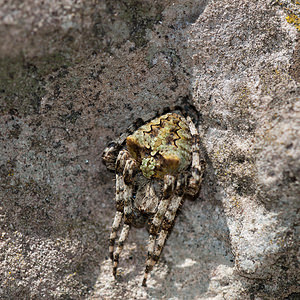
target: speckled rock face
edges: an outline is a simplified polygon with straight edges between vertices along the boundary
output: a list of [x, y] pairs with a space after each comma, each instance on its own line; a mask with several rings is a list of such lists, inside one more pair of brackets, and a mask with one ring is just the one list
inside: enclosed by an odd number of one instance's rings
[[141, 127], [134, 133], [127, 138], [127, 147], [132, 157], [140, 163], [140, 168], [144, 176], [148, 178], [152, 177], [161, 178], [167, 174], [175, 174], [180, 172], [187, 168], [191, 161], [191, 136], [189, 128], [185, 120], [179, 115], [175, 113], [169, 113], [155, 119]]
[[[299, 69], [299, 5], [293, 0], [229, 0], [219, 1], [197, 0], [124, 0], [120, 1], [94, 0], [29, 1], [1, 0], [0, 20], [0, 204], [0, 299], [198, 299], [206, 300], [235, 299], [300, 299], [298, 260], [300, 172], [299, 115], [300, 76]], [[138, 118], [150, 120], [157, 108], [187, 103], [194, 104], [200, 125], [198, 129], [207, 166], [198, 200], [184, 202], [160, 260], [149, 280], [147, 289], [141, 287], [145, 258], [145, 242], [148, 238], [147, 231], [133, 229], [123, 250], [120, 280], [116, 283], [111, 271], [111, 261], [106, 257], [112, 216], [115, 211], [113, 174], [108, 173], [101, 160], [101, 154], [107, 143], [120, 135]]]

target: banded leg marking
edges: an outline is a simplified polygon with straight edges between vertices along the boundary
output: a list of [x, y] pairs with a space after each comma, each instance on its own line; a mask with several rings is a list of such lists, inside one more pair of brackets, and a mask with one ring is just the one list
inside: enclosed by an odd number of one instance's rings
[[122, 222], [124, 206], [124, 180], [122, 175], [124, 167], [125, 161], [128, 156], [128, 155], [127, 151], [121, 151], [119, 154], [115, 163], [116, 175], [116, 194], [115, 198], [116, 204], [116, 214], [115, 214], [113, 222], [109, 240], [109, 256], [113, 262], [114, 252], [115, 241], [117, 238], [117, 233], [121, 223]]
[[[122, 217], [124, 212], [124, 224], [120, 236], [116, 250], [113, 254], [113, 275], [116, 276], [119, 260], [120, 255], [123, 249], [124, 244], [127, 238], [129, 233], [132, 215], [132, 205], [131, 200], [132, 198], [133, 188], [132, 184], [134, 175], [135, 175], [135, 171], [137, 167], [136, 162], [130, 158], [128, 153], [125, 149], [122, 154], [121, 159], [127, 159], [125, 163], [122, 160], [121, 167], [125, 165], [123, 170], [123, 176], [120, 175], [121, 185], [123, 186], [122, 203]], [[115, 240], [117, 236], [113, 236]]]
[[111, 259], [112, 260], [113, 260], [113, 256], [115, 241], [117, 237], [117, 232], [120, 226], [123, 217], [124, 201], [123, 193], [124, 189], [123, 177], [121, 175], [117, 174], [116, 175], [116, 199], [115, 197], [116, 205], [116, 211], [117, 209], [113, 222], [111, 232], [109, 240], [109, 255]]
[[162, 228], [158, 235], [157, 241], [155, 247], [153, 254], [150, 259], [151, 260], [147, 260], [147, 262], [143, 280], [142, 285], [146, 286], [147, 279], [149, 274], [152, 270], [157, 261], [158, 261], [169, 233], [170, 229], [173, 225], [175, 217], [176, 217], [176, 213], [181, 203], [182, 197], [180, 196], [175, 196], [172, 200], [168, 209], [165, 215], [165, 216], [164, 220], [162, 224]]
[[168, 233], [167, 231], [165, 232], [166, 236], [162, 239], [163, 234], [165, 234], [160, 231], [158, 235], [161, 225], [169, 208], [172, 204], [173, 199], [171, 196], [175, 188], [175, 176], [166, 175], [164, 178], [164, 183], [163, 198], [159, 204], [157, 212], [154, 217], [150, 228], [150, 232], [148, 248], [148, 252], [144, 277], [142, 285], [146, 287], [146, 283], [148, 275], [151, 271], [159, 258], [159, 254], [157, 257], [157, 249], [160, 249], [160, 253], [161, 252], [166, 238]]
[[118, 174], [116, 174], [116, 195], [115, 199], [116, 203], [116, 207], [117, 211], [123, 212], [124, 202], [124, 183], [123, 176]]
[[118, 241], [118, 245], [115, 252], [114, 251], [113, 264], [113, 276], [116, 277], [117, 270], [119, 259], [119, 257], [123, 249], [124, 243], [128, 236], [129, 231], [130, 229], [130, 225], [126, 224], [125, 223], [121, 232], [120, 237]]
[[118, 211], [117, 211], [115, 215], [114, 219], [110, 236], [109, 243], [109, 254], [112, 261], [113, 259], [114, 246], [117, 235], [117, 232], [120, 226], [121, 220], [122, 222], [123, 213]]
[[158, 231], [160, 227], [167, 209], [170, 202], [170, 196], [173, 190], [174, 190], [175, 182], [175, 177], [170, 175], [165, 175], [164, 180], [163, 198], [161, 200], [158, 207], [156, 214], [154, 215], [150, 229], [148, 248], [147, 258], [146, 265], [151, 262], [151, 258], [152, 258], [155, 246], [155, 243]]
[[137, 169], [137, 163], [132, 159], [130, 159], [126, 161], [126, 162], [123, 175], [124, 179], [124, 221], [127, 225], [132, 223], [133, 214], [132, 216], [132, 206], [133, 186], [133, 181], [135, 173]]
[[203, 159], [201, 159], [200, 142], [199, 134], [195, 126], [190, 117], [187, 118], [187, 119], [192, 137], [192, 161], [191, 172], [192, 174], [188, 181], [188, 185], [186, 191], [186, 193], [191, 194], [189, 195], [194, 196], [199, 192], [201, 181], [202, 183], [202, 177], [204, 172], [205, 164]]

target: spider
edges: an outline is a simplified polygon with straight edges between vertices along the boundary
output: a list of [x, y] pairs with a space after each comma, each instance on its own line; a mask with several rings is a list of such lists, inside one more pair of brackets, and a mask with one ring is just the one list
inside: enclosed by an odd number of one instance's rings
[[[149, 228], [149, 236], [147, 260], [142, 285], [146, 286], [148, 276], [160, 256], [167, 238], [174, 223], [176, 214], [186, 195], [195, 196], [199, 191], [205, 165], [199, 146], [199, 134], [190, 117], [184, 118], [181, 114], [173, 112], [161, 115], [135, 130], [134, 125], [131, 131], [136, 130], [132, 133], [128, 132], [122, 135], [118, 141], [110, 143], [104, 151], [102, 157], [107, 168], [116, 172], [116, 210], [109, 241], [109, 249], [110, 257], [113, 263], [113, 275], [116, 276], [120, 256], [131, 226], [142, 227], [148, 222]], [[123, 225], [116, 248], [115, 241], [123, 219]]]

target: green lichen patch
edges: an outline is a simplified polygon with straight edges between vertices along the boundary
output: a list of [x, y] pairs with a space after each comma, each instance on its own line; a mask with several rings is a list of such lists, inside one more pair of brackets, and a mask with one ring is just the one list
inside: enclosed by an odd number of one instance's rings
[[41, 100], [45, 94], [46, 76], [60, 69], [67, 69], [71, 62], [66, 56], [60, 53], [54, 53], [42, 57], [38, 57], [27, 59], [22, 55], [15, 57], [8, 57], [0, 58], [0, 113], [4, 114], [8, 113], [13, 114], [17, 114], [23, 116], [39, 113]]
[[119, 45], [123, 43], [127, 40], [130, 40], [134, 42], [136, 47], [141, 47], [147, 44], [146, 31], [153, 28], [155, 24], [159, 22], [162, 18], [163, 6], [160, 1], [123, 0], [121, 1], [105, 1], [102, 7], [103, 11], [100, 10], [93, 18], [93, 24], [92, 31], [96, 39], [95, 43], [100, 48], [104, 46], [105, 50], [109, 52], [110, 45]]
[[15, 58], [4, 58], [0, 59], [0, 70], [1, 68], [0, 77], [0, 114], [7, 113], [26, 115], [29, 114], [38, 113], [42, 96], [45, 94], [44, 83], [38, 72], [37, 67], [29, 62], [25, 62], [24, 58], [20, 57]]
[[71, 112], [66, 114], [64, 114], [60, 116], [60, 120], [63, 122], [69, 122], [73, 124], [75, 124], [76, 120], [81, 116], [81, 111], [77, 111], [71, 110]]
[[162, 5], [158, 2], [154, 1], [155, 2], [149, 1], [149, 2], [134, 0], [128, 0], [123, 2], [121, 16], [121, 17], [128, 25], [130, 31], [130, 35], [131, 39], [137, 47], [141, 47], [147, 43], [146, 36], [146, 29], [149, 28], [149, 29], [153, 28], [153, 25], [159, 22], [162, 17], [161, 13], [163, 9]]

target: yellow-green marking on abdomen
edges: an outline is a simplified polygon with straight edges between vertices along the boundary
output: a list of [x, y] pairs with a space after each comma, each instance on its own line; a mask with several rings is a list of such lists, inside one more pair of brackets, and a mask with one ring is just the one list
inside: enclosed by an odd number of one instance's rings
[[186, 169], [191, 164], [191, 133], [185, 119], [178, 114], [174, 113], [169, 113], [156, 118], [142, 126], [136, 131], [132, 135], [128, 136], [126, 141], [128, 150], [133, 158], [140, 164], [140, 168], [144, 176], [148, 178], [154, 177], [161, 178], [167, 174], [176, 174]]

